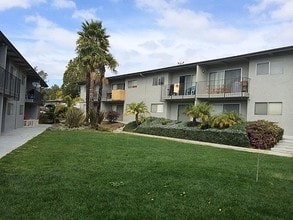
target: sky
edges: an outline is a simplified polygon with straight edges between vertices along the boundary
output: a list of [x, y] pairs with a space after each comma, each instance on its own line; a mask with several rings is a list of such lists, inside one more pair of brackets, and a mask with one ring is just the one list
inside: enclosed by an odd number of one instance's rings
[[[76, 41], [83, 22], [93, 20], [101, 21], [109, 37], [111, 47], [110, 51], [119, 63], [116, 74], [124, 74], [178, 65], [182, 63], [189, 63], [230, 56], [293, 45], [293, 0], [0, 0], [0, 29], [32, 66], [49, 73], [47, 79], [49, 86], [55, 84], [62, 85], [63, 74], [70, 59], [76, 58]], [[110, 76], [115, 74], [108, 70], [105, 75]]]

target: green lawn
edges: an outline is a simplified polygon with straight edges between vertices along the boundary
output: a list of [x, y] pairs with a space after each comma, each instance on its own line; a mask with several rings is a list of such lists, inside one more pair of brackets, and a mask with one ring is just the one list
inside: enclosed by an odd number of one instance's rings
[[259, 182], [256, 182], [256, 174], [257, 154], [215, 148], [181, 143], [158, 139], [154, 139], [123, 134], [95, 132], [73, 131], [47, 131], [0, 160], [0, 219], [292, 219], [293, 213], [293, 159], [260, 154]]

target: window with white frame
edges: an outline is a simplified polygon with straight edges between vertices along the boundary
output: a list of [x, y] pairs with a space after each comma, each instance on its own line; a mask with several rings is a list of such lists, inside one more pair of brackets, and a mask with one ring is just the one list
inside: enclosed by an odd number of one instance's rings
[[256, 64], [256, 74], [259, 75], [272, 75], [283, 74], [283, 62], [281, 61], [274, 61], [270, 62], [268, 61], [266, 62], [261, 62]]
[[129, 80], [128, 83], [128, 88], [136, 88], [137, 86], [137, 80]]
[[163, 111], [163, 104], [151, 104], [151, 112], [154, 113], [162, 113]]
[[112, 90], [124, 90], [125, 88], [125, 87], [124, 83], [118, 83], [116, 84], [112, 84]]
[[157, 76], [153, 77], [153, 86], [162, 85], [164, 85], [164, 76]]
[[255, 105], [255, 115], [281, 115], [282, 113], [282, 102], [256, 102]]
[[14, 107], [13, 103], [8, 103], [7, 108], [7, 115], [13, 115], [13, 105]]
[[222, 104], [222, 103], [220, 104], [214, 104], [214, 111], [216, 114], [226, 112], [234, 112], [238, 114], [240, 114], [240, 104], [234, 103]]

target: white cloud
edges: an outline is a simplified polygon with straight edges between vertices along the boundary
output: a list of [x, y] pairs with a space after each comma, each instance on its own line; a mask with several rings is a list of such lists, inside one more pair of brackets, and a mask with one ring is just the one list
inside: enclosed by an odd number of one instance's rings
[[251, 14], [257, 17], [262, 17], [260, 18], [265, 19], [270, 18], [268, 19], [284, 20], [293, 19], [293, 0], [260, 0], [255, 4], [251, 4], [253, 5], [248, 6], [248, 8]]
[[56, 7], [57, 8], [76, 8], [76, 5], [74, 1], [68, 0], [55, 0], [52, 2], [52, 6]]
[[92, 9], [82, 10], [77, 10], [74, 12], [72, 17], [76, 19], [85, 20], [91, 20], [89, 19], [97, 20], [96, 13], [96, 9], [90, 8]]
[[6, 0], [1, 0], [0, 3], [0, 11], [1, 11], [16, 7], [25, 8], [25, 9], [30, 7], [36, 4], [43, 3], [47, 2], [45, 1], [47, 0]]
[[78, 37], [76, 32], [72, 32], [61, 27], [49, 20], [38, 15], [36, 16], [30, 16], [26, 17], [25, 21], [34, 24], [34, 29], [29, 36], [25, 36], [26, 40], [25, 42], [19, 43], [19, 46], [27, 58], [36, 66], [48, 73], [49, 83], [58, 81], [58, 84], [61, 84], [64, 72], [67, 64], [69, 60], [75, 57], [75, 49], [77, 37]]
[[[117, 59], [120, 64], [118, 70], [119, 74], [123, 73], [141, 71], [154, 68], [159, 68], [176, 64], [182, 61], [186, 63], [235, 55], [273, 48], [292, 44], [293, 34], [293, 22], [282, 22], [280, 17], [280, 23], [263, 24], [263, 25], [249, 23], [249, 14], [245, 15], [250, 26], [241, 27], [234, 25], [234, 22], [228, 23], [210, 12], [193, 10], [182, 5], [188, 0], [159, 0], [155, 1], [143, 0], [136, 0], [136, 6], [140, 9], [150, 13], [150, 18], [154, 20], [152, 27], [148, 29], [130, 30], [125, 29], [121, 32], [110, 33], [110, 42], [113, 49], [113, 54]], [[256, 5], [250, 7], [250, 12], [255, 11], [254, 13], [268, 13], [272, 20], [282, 14], [288, 19], [293, 7], [288, 8], [289, 4], [293, 0], [262, 0]]]

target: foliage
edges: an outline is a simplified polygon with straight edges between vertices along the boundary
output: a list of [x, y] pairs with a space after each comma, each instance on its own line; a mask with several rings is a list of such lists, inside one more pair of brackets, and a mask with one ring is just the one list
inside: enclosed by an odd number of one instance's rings
[[98, 83], [99, 89], [97, 103], [97, 110], [98, 114], [100, 113], [103, 84], [103, 80], [105, 77], [105, 69], [106, 67], [115, 72], [115, 68], [117, 67], [118, 63], [109, 51], [110, 46], [109, 39], [109, 35], [106, 34], [106, 29], [102, 27], [102, 22], [96, 21], [90, 20], [92, 21], [86, 21], [82, 23], [82, 31], [78, 32], [79, 37], [77, 41], [76, 51], [78, 55], [77, 59], [79, 64], [81, 65], [83, 69], [86, 73], [86, 115], [88, 116], [89, 112], [93, 107], [93, 100], [92, 100], [94, 89], [95, 83], [93, 83], [91, 75], [94, 73], [100, 76], [100, 79]]
[[82, 68], [79, 63], [77, 58], [73, 58], [75, 59], [70, 60], [67, 66], [63, 76], [63, 82], [62, 89], [64, 96], [69, 96], [73, 98], [73, 99], [79, 96], [79, 83], [85, 81], [85, 75], [83, 71], [82, 72]]
[[39, 116], [39, 123], [44, 124], [52, 124], [54, 123], [56, 118], [55, 111], [55, 106], [54, 104], [50, 104], [48, 105], [43, 109], [45, 110], [41, 112]]
[[79, 97], [72, 98], [70, 95], [68, 95], [64, 97], [63, 100], [67, 105], [69, 107], [74, 107], [76, 103], [81, 102], [79, 101], [83, 101], [83, 99]]
[[60, 105], [56, 106], [54, 111], [56, 119], [55, 118], [55, 122], [57, 118], [58, 121], [65, 119], [66, 118], [66, 114], [68, 109], [68, 107], [64, 105]]
[[285, 131], [276, 124], [277, 123], [267, 121], [265, 120], [257, 120], [259, 121], [252, 122], [247, 125], [246, 128], [247, 133], [250, 140], [250, 144], [253, 148], [262, 149], [269, 149], [273, 147], [280, 139], [281, 141], [284, 132]]
[[[198, 123], [202, 125], [203, 127], [206, 126], [207, 123], [211, 115], [212, 107], [213, 106], [205, 102], [200, 102], [195, 105], [191, 105], [186, 108], [184, 112], [186, 115], [192, 118], [193, 124], [197, 124]], [[199, 122], [198, 120], [199, 118]]]
[[185, 139], [214, 143], [232, 145], [236, 146], [249, 147], [249, 140], [246, 131], [240, 130], [225, 129], [221, 130], [217, 129], [208, 129], [204, 130], [197, 127], [187, 127], [185, 123], [179, 123], [175, 121], [167, 119], [150, 117], [145, 122], [138, 126], [135, 132], [149, 134], [154, 135], [171, 137]]
[[44, 100], [54, 100], [62, 98], [63, 94], [61, 88], [57, 85], [55, 84], [53, 85], [49, 88], [44, 88], [42, 89], [42, 93], [44, 97]]
[[67, 112], [66, 117], [66, 124], [69, 128], [73, 128], [78, 127], [82, 124], [85, 118], [84, 117], [83, 112], [79, 109], [74, 107], [70, 107]]
[[137, 125], [136, 121], [131, 121], [133, 122], [130, 122], [124, 126], [123, 131], [130, 132], [134, 131], [137, 127]]
[[126, 113], [127, 115], [131, 114], [135, 115], [135, 120], [138, 126], [140, 124], [140, 120], [139, 117], [144, 116], [145, 116], [146, 113], [149, 113], [148, 109], [144, 102], [142, 101], [143, 102], [135, 103], [131, 103], [127, 106]]
[[211, 126], [212, 128], [216, 128], [221, 129], [228, 128], [236, 124], [242, 123], [243, 121], [241, 117], [235, 112], [225, 112], [220, 114], [214, 115], [211, 119]]
[[103, 112], [98, 112], [94, 109], [92, 108], [89, 113], [89, 119], [91, 127], [91, 128], [96, 129], [98, 129], [99, 126], [104, 119], [105, 117], [105, 113]]
[[116, 122], [118, 119], [120, 115], [120, 113], [116, 111], [108, 111], [106, 114], [106, 119], [110, 122]]

